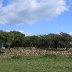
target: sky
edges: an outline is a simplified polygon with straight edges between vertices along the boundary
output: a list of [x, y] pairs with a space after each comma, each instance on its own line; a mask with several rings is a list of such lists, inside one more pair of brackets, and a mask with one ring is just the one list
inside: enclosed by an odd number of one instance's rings
[[14, 30], [19, 31], [26, 34], [27, 35], [38, 35], [42, 34], [55, 33], [65, 32], [71, 34], [72, 34], [72, 0], [0, 0], [0, 30], [9, 31], [10, 31]]

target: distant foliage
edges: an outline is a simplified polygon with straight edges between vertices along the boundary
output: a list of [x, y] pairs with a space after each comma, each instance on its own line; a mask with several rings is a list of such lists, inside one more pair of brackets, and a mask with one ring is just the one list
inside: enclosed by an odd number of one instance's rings
[[0, 31], [0, 40], [4, 41], [3, 42], [3, 46], [7, 48], [10, 47], [8, 48], [12, 47], [10, 48], [17, 47], [33, 47], [37, 48], [46, 49], [50, 48], [58, 50], [56, 49], [59, 48], [67, 48], [65, 49], [70, 48], [72, 47], [72, 36], [66, 33], [61, 32], [60, 34], [53, 34], [53, 33], [46, 35], [41, 35], [35, 36], [37, 35], [29, 36], [25, 36], [25, 34], [23, 34], [17, 31], [9, 31], [11, 32]]

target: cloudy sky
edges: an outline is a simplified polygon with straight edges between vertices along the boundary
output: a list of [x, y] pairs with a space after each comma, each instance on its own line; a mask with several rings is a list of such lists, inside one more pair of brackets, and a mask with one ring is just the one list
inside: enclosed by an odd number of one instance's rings
[[19, 31], [26, 34], [27, 35], [37, 35], [41, 34], [56, 33], [63, 32], [72, 33], [72, 0], [0, 0], [0, 30], [10, 31], [13, 30]]

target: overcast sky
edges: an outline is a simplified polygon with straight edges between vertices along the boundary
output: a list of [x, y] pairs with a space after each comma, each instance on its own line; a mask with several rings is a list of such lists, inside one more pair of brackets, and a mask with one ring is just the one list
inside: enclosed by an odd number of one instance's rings
[[9, 30], [14, 30], [19, 31], [26, 34], [27, 35], [32, 35], [36, 34], [34, 35], [44, 34], [53, 33], [66, 32], [71, 34], [72, 32], [72, 0], [0, 0], [0, 30], [11, 31]]

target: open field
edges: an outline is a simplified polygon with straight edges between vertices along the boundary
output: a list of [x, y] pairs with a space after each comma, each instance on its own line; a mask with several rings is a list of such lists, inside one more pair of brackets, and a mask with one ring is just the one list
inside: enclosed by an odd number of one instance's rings
[[68, 57], [55, 55], [43, 55], [41, 56], [15, 56], [7, 58], [0, 58], [0, 72], [72, 72], [72, 57]]
[[72, 72], [72, 49], [70, 49], [67, 51], [62, 49], [61, 51], [60, 49], [56, 51], [52, 50], [42, 50], [33, 48], [31, 49], [17, 48], [19, 49], [9, 49], [11, 50], [7, 49], [3, 52], [5, 53], [1, 53], [0, 56], [0, 72]]

